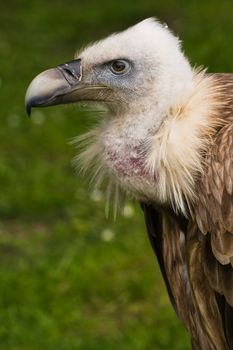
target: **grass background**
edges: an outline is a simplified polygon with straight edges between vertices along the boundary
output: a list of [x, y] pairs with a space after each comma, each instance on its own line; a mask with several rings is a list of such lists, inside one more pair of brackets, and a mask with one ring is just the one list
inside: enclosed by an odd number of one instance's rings
[[0, 161], [0, 349], [7, 350], [131, 350], [190, 349], [187, 335], [177, 319], [169, 303], [154, 256], [147, 240], [142, 214], [137, 205], [129, 203], [117, 221], [105, 218], [103, 196], [101, 192], [91, 196], [87, 183], [75, 174], [70, 162], [75, 153], [74, 148], [67, 143], [69, 139], [87, 130], [93, 122], [89, 112], [75, 106], [63, 106], [35, 111], [30, 121], [24, 112], [24, 93], [31, 79], [40, 71], [71, 59], [76, 49], [88, 42], [125, 28], [147, 17], [156, 16], [171, 27], [184, 42], [184, 49], [193, 64], [208, 66], [210, 71], [232, 71], [233, 48], [232, 43], [233, 22], [232, 17], [233, 4], [231, 0], [184, 1], [180, 0], [153, 1], [67, 0], [48, 1], [40, 0], [12, 0], [0, 5], [0, 111], [1, 120], [0, 135], [1, 144]]

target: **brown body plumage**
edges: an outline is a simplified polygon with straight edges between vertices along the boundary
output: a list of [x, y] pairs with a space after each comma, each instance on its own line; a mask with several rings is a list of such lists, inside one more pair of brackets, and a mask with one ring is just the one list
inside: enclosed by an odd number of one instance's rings
[[172, 303], [178, 315], [184, 323], [192, 336], [193, 350], [224, 350], [233, 349], [233, 74], [215, 74], [216, 84], [221, 85], [223, 106], [219, 110], [219, 116], [222, 120], [222, 125], [217, 127], [209, 139], [207, 151], [203, 153], [203, 172], [195, 182], [195, 191], [197, 198], [193, 207], [193, 214], [189, 213], [189, 220], [183, 215], [178, 215], [170, 209], [142, 203], [149, 236], [158, 258]]
[[76, 60], [47, 71], [39, 75], [30, 85], [26, 98], [27, 110], [31, 111], [31, 107], [86, 100], [98, 101], [108, 106], [109, 114], [100, 122], [99, 126], [82, 138], [86, 148], [78, 159], [85, 171], [93, 170], [99, 184], [105, 176], [109, 180], [108, 198], [112, 187], [116, 188], [115, 198], [118, 199], [119, 189], [133, 196], [140, 202], [144, 212], [149, 238], [156, 254], [171, 301], [178, 315], [191, 335], [193, 350], [233, 350], [233, 74], [215, 74], [209, 75], [204, 71], [194, 71], [181, 51], [179, 41], [165, 28], [153, 20], [146, 20], [122, 33], [117, 34], [89, 47], [80, 53]]

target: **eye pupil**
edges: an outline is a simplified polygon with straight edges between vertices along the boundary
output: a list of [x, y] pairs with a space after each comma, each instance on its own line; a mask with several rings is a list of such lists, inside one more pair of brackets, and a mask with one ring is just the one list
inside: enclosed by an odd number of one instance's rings
[[123, 62], [119, 61], [115, 61], [113, 64], [113, 68], [117, 71], [121, 71], [125, 69], [125, 64]]
[[125, 62], [120, 60], [115, 60], [117, 61], [113, 61], [111, 65], [112, 71], [117, 74], [122, 73], [126, 70], [126, 64]]

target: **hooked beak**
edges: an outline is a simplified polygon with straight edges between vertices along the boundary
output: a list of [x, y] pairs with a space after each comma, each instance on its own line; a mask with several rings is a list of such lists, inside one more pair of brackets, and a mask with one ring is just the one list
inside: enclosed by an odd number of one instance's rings
[[26, 111], [30, 117], [32, 107], [39, 107], [55, 105], [74, 102], [85, 99], [85, 92], [79, 96], [78, 90], [85, 90], [85, 86], [82, 82], [82, 72], [81, 59], [77, 59], [72, 61], [62, 64], [55, 68], [50, 69], [43, 72], [36, 76], [29, 86], [27, 90], [25, 99], [25, 103]]

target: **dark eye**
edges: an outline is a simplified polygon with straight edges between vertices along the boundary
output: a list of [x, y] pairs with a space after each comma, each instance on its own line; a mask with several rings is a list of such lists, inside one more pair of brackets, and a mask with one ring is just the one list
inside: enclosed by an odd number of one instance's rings
[[123, 60], [116, 60], [112, 62], [110, 68], [111, 66], [111, 70], [113, 73], [118, 75], [123, 74], [127, 71], [128, 71], [129, 67], [129, 63]]

